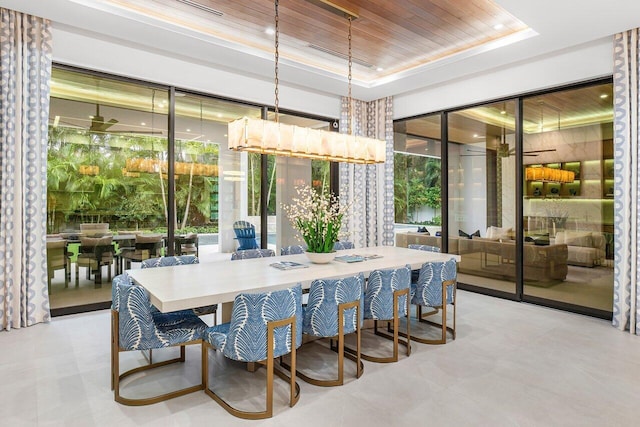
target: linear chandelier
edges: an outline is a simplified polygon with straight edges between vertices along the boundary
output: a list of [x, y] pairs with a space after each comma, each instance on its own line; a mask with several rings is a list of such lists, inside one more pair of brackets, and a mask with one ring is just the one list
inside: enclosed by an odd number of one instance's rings
[[[348, 134], [296, 126], [279, 122], [278, 73], [279, 47], [279, 25], [278, 0], [275, 0], [275, 121], [244, 117], [228, 124], [228, 149], [294, 157], [317, 159], [340, 162], [370, 164], [375, 163], [384, 163], [386, 156], [386, 144], [384, 140], [352, 135], [350, 124]], [[349, 124], [351, 121], [351, 81], [352, 77], [351, 22], [358, 15], [340, 8], [339, 11], [349, 19], [349, 65], [348, 86]], [[333, 6], [328, 2], [323, 3]]]
[[525, 179], [528, 181], [540, 181], [547, 182], [570, 183], [574, 182], [575, 178], [575, 172], [566, 170], [546, 167], [527, 167], [525, 170]]

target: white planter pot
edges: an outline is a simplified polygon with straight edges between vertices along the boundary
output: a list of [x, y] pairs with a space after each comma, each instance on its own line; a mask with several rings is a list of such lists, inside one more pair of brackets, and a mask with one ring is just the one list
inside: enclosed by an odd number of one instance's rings
[[335, 255], [335, 251], [327, 253], [318, 253], [308, 252], [304, 251], [309, 260], [313, 263], [320, 264], [324, 264], [328, 263], [334, 259]]

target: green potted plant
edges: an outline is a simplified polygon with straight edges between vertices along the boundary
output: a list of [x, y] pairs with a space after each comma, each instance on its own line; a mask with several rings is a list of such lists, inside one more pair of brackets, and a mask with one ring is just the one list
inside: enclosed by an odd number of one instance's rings
[[318, 192], [307, 185], [296, 187], [297, 197], [292, 198], [292, 204], [282, 206], [293, 227], [307, 244], [307, 255], [313, 263], [327, 263], [333, 259], [334, 244], [338, 239], [344, 215], [349, 209], [349, 205], [341, 205], [337, 196], [323, 192]]

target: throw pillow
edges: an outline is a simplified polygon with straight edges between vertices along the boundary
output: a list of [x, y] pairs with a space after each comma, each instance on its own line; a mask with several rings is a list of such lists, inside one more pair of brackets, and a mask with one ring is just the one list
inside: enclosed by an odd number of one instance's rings
[[475, 236], [476, 237], [480, 237], [480, 231], [478, 230], [470, 234], [467, 233], [459, 229], [459, 237], [465, 237], [463, 238], [471, 239]]
[[593, 240], [592, 233], [588, 232], [575, 232], [565, 231], [564, 242], [567, 246], [589, 247], [593, 247]]
[[430, 235], [429, 231], [425, 228], [427, 227], [418, 227], [418, 228], [417, 232], [420, 233], [425, 233], [426, 235]]
[[513, 234], [513, 229], [510, 227], [499, 227], [491, 226], [487, 228], [486, 238], [496, 240], [502, 239], [506, 240], [510, 239]]

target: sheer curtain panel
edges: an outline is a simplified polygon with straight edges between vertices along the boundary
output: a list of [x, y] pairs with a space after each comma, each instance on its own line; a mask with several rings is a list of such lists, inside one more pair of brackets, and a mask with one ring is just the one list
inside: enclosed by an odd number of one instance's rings
[[49, 301], [47, 288], [46, 239], [47, 127], [49, 112], [49, 85], [51, 73], [51, 37], [50, 22], [40, 18], [0, 8], [0, 328], [8, 330], [50, 321]]
[[614, 231], [615, 253], [613, 325], [621, 330], [628, 330], [633, 334], [638, 334], [640, 326], [638, 296], [638, 246], [640, 241], [638, 233], [639, 189], [638, 185], [639, 151], [638, 141], [639, 71], [640, 63], [638, 58], [640, 49], [639, 38], [639, 28], [614, 35], [614, 159], [615, 169], [614, 200]]

